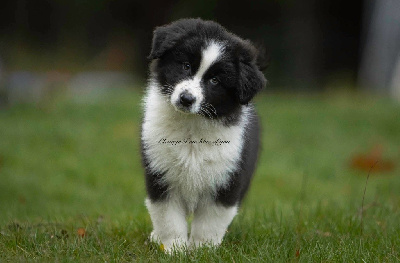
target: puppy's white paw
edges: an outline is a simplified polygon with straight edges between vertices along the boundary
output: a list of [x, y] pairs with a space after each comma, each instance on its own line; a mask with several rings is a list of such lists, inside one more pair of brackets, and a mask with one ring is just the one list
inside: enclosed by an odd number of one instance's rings
[[161, 249], [166, 253], [171, 254], [175, 252], [182, 253], [183, 251], [184, 253], [187, 248], [187, 242], [183, 241], [181, 240], [183, 239], [173, 239], [162, 243], [160, 246]]
[[173, 238], [165, 240], [163, 240], [159, 237], [160, 236], [153, 231], [152, 231], [150, 235], [150, 241], [159, 244], [162, 251], [168, 254], [172, 254], [174, 252], [183, 252], [186, 250], [187, 246], [187, 242], [185, 239], [181, 238]]

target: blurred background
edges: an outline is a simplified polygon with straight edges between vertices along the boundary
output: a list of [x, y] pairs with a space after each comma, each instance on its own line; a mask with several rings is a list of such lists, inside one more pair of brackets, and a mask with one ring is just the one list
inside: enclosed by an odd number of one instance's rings
[[148, 56], [154, 28], [180, 18], [195, 17], [214, 20], [238, 35], [266, 47], [271, 59], [265, 74], [269, 82], [266, 89], [254, 99], [263, 124], [263, 149], [254, 183], [247, 199], [249, 210], [287, 207], [290, 214], [300, 200], [305, 206], [340, 207], [352, 213], [358, 209], [367, 176], [372, 167], [375, 172], [368, 185], [366, 204], [372, 202], [393, 205], [397, 210], [400, 206], [398, 166], [400, 159], [400, 0], [301, 0], [246, 1], [226, 0], [149, 0], [145, 1], [127, 0], [3, 0], [0, 9], [0, 223], [18, 218], [51, 218], [81, 214], [125, 215], [149, 221], [143, 202], [145, 194], [139, 151], [140, 124], [142, 113], [141, 102], [148, 72]]
[[196, 0], [192, 1], [172, 0], [151, 0], [147, 1], [109, 0], [68, 1], [64, 0], [4, 0], [0, 12], [0, 60], [1, 104], [22, 100], [39, 100], [61, 86], [75, 92], [79, 90], [103, 89], [123, 83], [143, 84], [146, 79], [149, 50], [154, 27], [165, 24], [180, 18], [195, 17], [215, 20], [231, 31], [266, 47], [272, 63], [266, 73], [270, 83], [268, 90], [319, 91], [333, 89], [367, 90], [391, 96], [400, 100], [400, 2], [396, 0], [364, 0], [346, 1], [342, 0], [266, 1]]

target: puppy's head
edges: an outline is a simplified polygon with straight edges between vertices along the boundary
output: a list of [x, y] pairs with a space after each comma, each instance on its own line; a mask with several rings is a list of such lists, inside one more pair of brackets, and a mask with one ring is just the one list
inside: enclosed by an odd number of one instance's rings
[[151, 68], [152, 75], [159, 84], [162, 94], [167, 95], [175, 109], [182, 112], [202, 115], [207, 118], [215, 118], [229, 116], [242, 105], [247, 104], [254, 96], [260, 90], [265, 86], [266, 81], [257, 63], [260, 52], [248, 41], [243, 40], [227, 31], [217, 23], [198, 19], [184, 19], [155, 29], [153, 38], [152, 49], [149, 57], [153, 62]]

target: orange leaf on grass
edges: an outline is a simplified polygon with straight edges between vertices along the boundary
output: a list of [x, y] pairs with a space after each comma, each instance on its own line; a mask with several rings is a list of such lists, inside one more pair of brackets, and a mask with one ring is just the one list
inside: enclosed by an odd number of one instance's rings
[[86, 230], [83, 228], [78, 228], [77, 231], [78, 236], [83, 238], [86, 234]]
[[365, 154], [358, 154], [354, 155], [351, 159], [351, 167], [354, 169], [366, 172], [369, 172], [371, 169], [371, 172], [388, 172], [393, 171], [395, 167], [394, 163], [390, 160], [386, 160], [382, 158], [383, 148], [381, 145], [376, 145], [369, 153]]

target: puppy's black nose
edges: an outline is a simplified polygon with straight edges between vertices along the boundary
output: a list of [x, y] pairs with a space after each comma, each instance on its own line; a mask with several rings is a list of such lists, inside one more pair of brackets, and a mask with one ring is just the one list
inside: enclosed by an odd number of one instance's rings
[[183, 92], [180, 96], [180, 102], [184, 107], [188, 107], [192, 105], [195, 101], [195, 97], [191, 95], [191, 94], [187, 92]]

